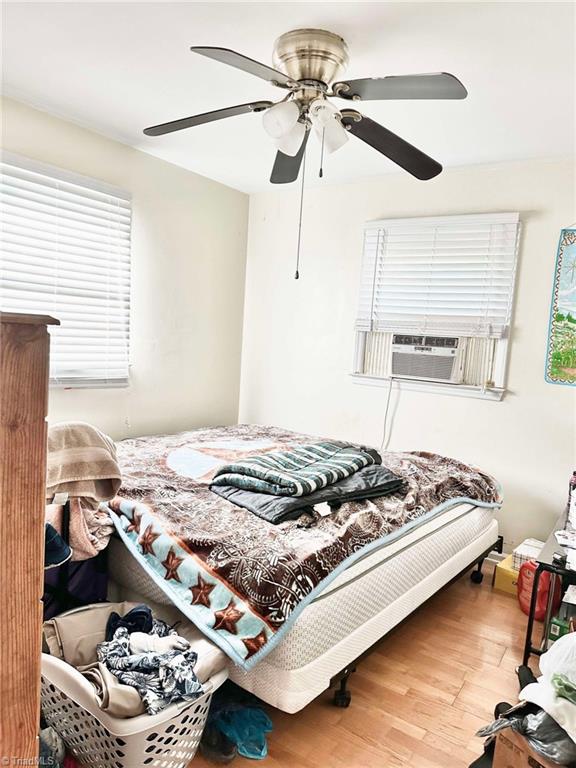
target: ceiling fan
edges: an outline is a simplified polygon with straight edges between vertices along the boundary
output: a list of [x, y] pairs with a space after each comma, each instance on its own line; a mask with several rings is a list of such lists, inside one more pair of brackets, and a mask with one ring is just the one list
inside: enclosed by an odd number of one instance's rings
[[447, 73], [392, 76], [339, 81], [334, 82], [337, 75], [348, 63], [348, 50], [345, 40], [328, 30], [301, 29], [288, 32], [277, 39], [274, 48], [275, 69], [229, 49], [214, 47], [192, 47], [191, 51], [252, 74], [287, 92], [279, 102], [255, 101], [188, 117], [147, 128], [143, 132], [149, 136], [157, 136], [249, 112], [263, 112], [263, 127], [273, 139], [278, 150], [270, 179], [271, 183], [288, 183], [297, 179], [311, 129], [318, 134], [329, 153], [345, 145], [349, 132], [375, 149], [420, 180], [429, 180], [442, 172], [442, 165], [381, 125], [351, 108], [338, 108], [328, 99], [334, 97], [345, 101], [407, 99], [464, 99], [468, 91], [455, 76]]

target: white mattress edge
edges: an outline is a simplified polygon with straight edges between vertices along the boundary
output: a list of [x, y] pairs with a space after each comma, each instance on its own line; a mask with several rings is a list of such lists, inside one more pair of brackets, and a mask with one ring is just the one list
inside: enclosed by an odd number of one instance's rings
[[380, 564], [417, 541], [433, 533], [439, 529], [479, 507], [471, 503], [463, 503], [442, 512], [391, 542], [385, 543], [379, 548], [356, 561], [348, 567], [331, 582], [312, 602], [320, 599], [350, 582], [375, 566]]

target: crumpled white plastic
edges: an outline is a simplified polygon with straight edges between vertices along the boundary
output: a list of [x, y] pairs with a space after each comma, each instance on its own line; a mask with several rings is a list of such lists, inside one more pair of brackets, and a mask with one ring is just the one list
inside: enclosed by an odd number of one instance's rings
[[552, 675], [561, 674], [565, 676], [576, 685], [576, 632], [565, 635], [557, 640], [546, 653], [540, 657], [540, 669], [542, 674], [537, 683], [531, 683], [520, 692], [520, 699], [536, 704], [549, 714], [568, 734], [572, 740], [576, 742], [576, 705], [565, 698], [558, 696], [552, 684]]

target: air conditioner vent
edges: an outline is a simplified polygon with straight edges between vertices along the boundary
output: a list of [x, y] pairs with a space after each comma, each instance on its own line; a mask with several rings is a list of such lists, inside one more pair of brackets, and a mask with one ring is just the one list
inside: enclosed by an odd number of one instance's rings
[[457, 337], [419, 336], [411, 336], [396, 334], [392, 338], [391, 374], [396, 377], [440, 381], [454, 383], [460, 383], [463, 379], [464, 352], [466, 340]]
[[392, 357], [392, 369], [393, 375], [401, 377], [414, 377], [432, 379], [451, 380], [454, 358], [438, 356], [425, 356], [417, 354], [410, 354], [393, 352]]

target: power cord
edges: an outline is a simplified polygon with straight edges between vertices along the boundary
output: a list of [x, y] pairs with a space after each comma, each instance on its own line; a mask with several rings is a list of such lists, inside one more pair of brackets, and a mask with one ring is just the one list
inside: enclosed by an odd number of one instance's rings
[[389, 384], [387, 394], [382, 435], [382, 439], [380, 445], [380, 450], [384, 450], [388, 448], [389, 443], [391, 435], [391, 432], [386, 440], [388, 416], [391, 398], [391, 394], [394, 380], [394, 376], [390, 376]]

